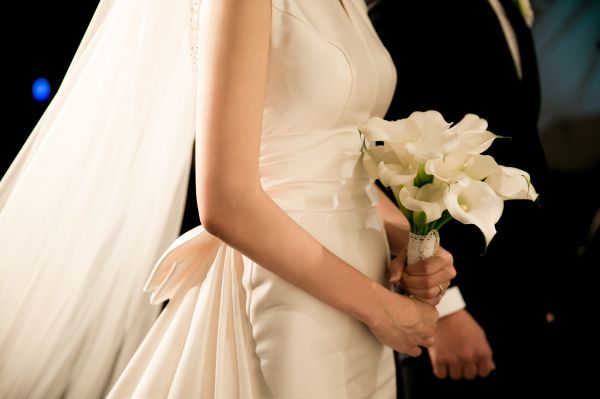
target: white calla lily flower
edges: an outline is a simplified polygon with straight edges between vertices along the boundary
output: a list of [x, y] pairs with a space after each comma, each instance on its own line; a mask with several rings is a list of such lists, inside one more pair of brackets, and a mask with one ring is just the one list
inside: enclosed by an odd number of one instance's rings
[[447, 122], [439, 112], [432, 110], [427, 111], [416, 111], [412, 113], [407, 119], [415, 122], [420, 130], [421, 134], [430, 135], [434, 135], [438, 132], [442, 132], [446, 131], [450, 128], [451, 124]]
[[409, 184], [411, 184], [417, 174], [418, 170], [413, 164], [406, 167], [396, 164], [385, 164], [384, 162], [380, 162], [378, 166], [378, 177], [383, 185], [387, 187], [398, 186]]
[[476, 225], [484, 235], [487, 246], [496, 233], [495, 225], [502, 213], [505, 199], [537, 199], [537, 194], [530, 182], [529, 175], [522, 170], [498, 165], [492, 156], [483, 154], [498, 136], [487, 130], [488, 124], [486, 120], [474, 114], [468, 114], [454, 125], [446, 121], [438, 111], [413, 112], [408, 118], [390, 122], [380, 118], [372, 118], [359, 129], [365, 139], [363, 163], [370, 175], [391, 189], [402, 210], [409, 220], [412, 232], [425, 235], [433, 229], [439, 229], [449, 220], [453, 218], [463, 223]]
[[454, 152], [459, 153], [476, 154], [480, 154], [487, 150], [491, 146], [493, 142], [498, 136], [488, 131], [471, 131], [459, 136], [461, 137], [460, 144], [455, 148]]
[[528, 199], [533, 201], [537, 199], [538, 195], [534, 187], [530, 182], [530, 177], [528, 173], [520, 169], [512, 167], [499, 166], [497, 170], [486, 178], [485, 183], [491, 187], [497, 194], [501, 198], [505, 200], [520, 199]]
[[449, 130], [451, 124], [445, 121], [441, 114], [436, 111], [428, 111], [424, 112], [414, 112], [406, 119], [414, 121], [420, 131], [418, 138], [405, 144], [406, 151], [419, 159], [424, 160], [442, 158], [459, 144], [458, 138]]
[[406, 151], [414, 157], [418, 159], [423, 160], [436, 159], [443, 158], [445, 154], [444, 150], [445, 148], [445, 143], [440, 142], [436, 143], [427, 143], [430, 145], [426, 145], [422, 142], [414, 143], [410, 142], [412, 143], [407, 143], [404, 147]]
[[[387, 143], [383, 145], [373, 146], [363, 153], [363, 164], [372, 179], [380, 179], [383, 184], [388, 187], [395, 185], [410, 183], [418, 171], [418, 163], [412, 162], [412, 158], [408, 153], [403, 156], [398, 156], [397, 152]], [[395, 173], [400, 176], [394, 177]]]
[[369, 150], [372, 156], [377, 162], [378, 165], [380, 161], [381, 162], [385, 162], [387, 164], [394, 164], [407, 165], [417, 162], [414, 158], [404, 150], [402, 146], [391, 143], [384, 142], [383, 145], [372, 146]]
[[413, 121], [409, 119], [404, 119], [393, 121], [388, 121], [378, 117], [372, 117], [363, 125], [359, 127], [359, 131], [365, 136], [369, 142], [382, 141], [390, 143], [403, 144], [417, 139], [421, 133], [417, 124]]
[[502, 213], [504, 204], [503, 201], [486, 183], [478, 181], [471, 181], [468, 185], [452, 184], [449, 189], [445, 192], [444, 199], [444, 203], [452, 217], [465, 224], [474, 224], [481, 230], [484, 235], [487, 246], [496, 233], [495, 225], [499, 219]]
[[437, 184], [426, 184], [419, 188], [412, 186], [406, 186], [401, 189], [398, 194], [400, 201], [404, 207], [414, 212], [425, 212], [427, 224], [440, 218], [445, 209], [444, 200], [444, 195], [448, 188], [447, 184], [439, 183]]
[[476, 131], [487, 131], [488, 124], [486, 120], [474, 114], [466, 114], [463, 119], [451, 127], [450, 130], [453, 134], [460, 135], [464, 134], [465, 132]]
[[424, 169], [426, 173], [435, 177], [447, 183], [459, 181], [465, 178], [469, 178], [462, 170], [462, 168], [469, 156], [465, 154], [460, 155], [454, 155], [448, 156], [442, 159], [431, 159], [426, 161]]
[[492, 156], [476, 154], [468, 157], [462, 168], [463, 170], [471, 179], [481, 181], [488, 177], [488, 176], [497, 171], [500, 167], [497, 163]]
[[487, 130], [488, 123], [485, 119], [473, 114], [467, 114], [464, 118], [450, 129], [450, 132], [454, 135], [460, 138], [460, 142], [456, 147], [452, 149], [451, 153], [462, 154], [462, 153], [471, 154], [480, 154], [489, 148], [494, 140], [497, 136]]

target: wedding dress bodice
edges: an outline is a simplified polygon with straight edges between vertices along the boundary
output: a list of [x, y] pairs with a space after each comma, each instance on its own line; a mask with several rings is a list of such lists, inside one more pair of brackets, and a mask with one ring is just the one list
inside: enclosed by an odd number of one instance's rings
[[388, 107], [395, 88], [395, 70], [389, 55], [382, 46], [368, 19], [365, 6], [361, 1], [345, 0], [305, 0], [301, 1], [273, 0], [273, 21], [268, 78], [264, 111], [260, 163], [263, 188], [285, 210], [328, 209], [344, 209], [371, 205], [374, 198], [368, 183], [368, 177], [359, 162], [362, 142], [356, 127], [373, 115], [383, 116]]

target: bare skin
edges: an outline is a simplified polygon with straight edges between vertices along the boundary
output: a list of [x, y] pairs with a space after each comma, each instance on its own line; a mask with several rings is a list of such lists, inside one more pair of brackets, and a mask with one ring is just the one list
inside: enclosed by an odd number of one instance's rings
[[394, 284], [398, 284], [410, 294], [424, 302], [432, 305], [436, 305], [441, 301], [440, 286], [444, 292], [449, 286], [451, 281], [456, 275], [456, 269], [447, 265], [453, 265], [453, 259], [451, 254], [440, 246], [436, 255], [427, 260], [418, 262], [405, 268], [406, 258], [405, 249], [400, 253], [388, 264], [388, 268], [390, 275], [390, 283]]
[[483, 330], [467, 311], [464, 309], [440, 319], [436, 336], [436, 341], [434, 345], [428, 348], [434, 375], [442, 380], [448, 376], [454, 380], [466, 379], [470, 380], [478, 377], [487, 377], [495, 367], [491, 348]]
[[259, 178], [259, 162], [260, 140], [269, 51], [271, 22], [271, 5], [269, 0], [213, 0], [203, 2], [200, 11], [200, 36], [207, 39], [200, 41], [198, 51], [197, 97], [196, 178], [198, 207], [203, 224], [208, 231], [274, 273], [326, 303], [366, 324], [380, 341], [400, 352], [415, 356], [421, 354], [421, 347], [432, 346], [438, 315], [434, 307], [421, 301], [396, 294], [364, 275], [329, 251], [290, 218], [262, 189]]

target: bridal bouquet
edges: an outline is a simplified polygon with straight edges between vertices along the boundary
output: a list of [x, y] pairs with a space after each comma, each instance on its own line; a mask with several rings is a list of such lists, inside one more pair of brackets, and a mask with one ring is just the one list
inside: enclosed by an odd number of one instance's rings
[[459, 122], [453, 125], [447, 122], [438, 111], [427, 111], [413, 113], [406, 119], [390, 121], [375, 117], [359, 128], [364, 140], [363, 153], [363, 162], [370, 175], [392, 191], [398, 205], [408, 220], [411, 228], [408, 251], [408, 265], [433, 255], [439, 244], [438, 230], [448, 221], [455, 219], [463, 223], [476, 225], [484, 235], [487, 246], [496, 233], [495, 225], [503, 212], [503, 200], [518, 199], [536, 200], [537, 195], [527, 172], [516, 168], [499, 165], [492, 156], [482, 154], [498, 136], [487, 130], [487, 121], [473, 114], [468, 114]]

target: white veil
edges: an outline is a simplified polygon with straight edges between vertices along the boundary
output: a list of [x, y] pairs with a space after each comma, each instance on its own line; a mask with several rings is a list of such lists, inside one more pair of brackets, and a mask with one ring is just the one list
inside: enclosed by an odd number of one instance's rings
[[194, 12], [199, 1], [147, 0], [102, 0], [58, 92], [0, 184], [0, 398], [100, 398], [131, 356], [159, 311], [141, 292], [145, 281], [156, 260], [177, 235], [181, 221], [194, 138], [194, 97], [195, 87], [191, 52], [194, 45]]

